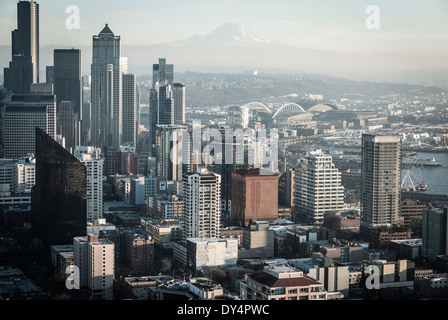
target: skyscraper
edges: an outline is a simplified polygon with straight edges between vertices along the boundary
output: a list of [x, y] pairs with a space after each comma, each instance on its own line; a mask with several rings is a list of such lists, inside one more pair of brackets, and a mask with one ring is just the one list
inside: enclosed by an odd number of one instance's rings
[[93, 35], [93, 52], [91, 70], [91, 138], [93, 146], [97, 147], [108, 146], [118, 148], [122, 141], [122, 65], [120, 57], [120, 36], [115, 36], [106, 23], [102, 31], [97, 35]]
[[174, 83], [172, 86], [174, 105], [173, 111], [174, 115], [174, 124], [184, 124], [185, 122], [185, 86], [182, 84], [178, 83]]
[[[188, 147], [189, 137], [186, 133], [186, 127], [178, 125], [158, 125], [156, 132], [156, 161], [157, 165], [156, 170], [157, 176], [162, 176], [171, 181], [171, 180], [182, 181], [183, 166], [184, 162], [183, 156], [183, 152]], [[181, 132], [185, 133], [184, 137]]]
[[86, 176], [87, 182], [86, 186], [87, 190], [86, 208], [86, 216], [87, 222], [93, 223], [97, 220], [103, 218], [103, 169], [104, 159], [102, 159], [99, 148], [83, 146], [77, 146], [74, 151], [74, 156], [82, 162], [86, 167]]
[[8, 99], [3, 102], [4, 108], [1, 126], [3, 129], [3, 157], [11, 159], [15, 159], [35, 152], [35, 128], [37, 127], [45, 131], [51, 138], [56, 139], [56, 99], [54, 95], [26, 94], [14, 94]]
[[[58, 114], [58, 133], [62, 135], [65, 139], [65, 147], [68, 149], [73, 148], [80, 143], [79, 138], [80, 122], [82, 119], [82, 94], [81, 71], [81, 49], [54, 49], [54, 64], [53, 68], [54, 86], [54, 94], [56, 94]], [[63, 101], [65, 105], [63, 109], [61, 106]]]
[[157, 127], [159, 125], [169, 125], [174, 124], [174, 103], [173, 92], [171, 87], [172, 86], [164, 83], [156, 83], [155, 87], [150, 91], [149, 116], [149, 128], [152, 148], [151, 149], [152, 154], [156, 153], [155, 152], [155, 148], [156, 142], [155, 140]]
[[122, 144], [131, 144], [136, 147], [137, 115], [137, 91], [136, 76], [132, 74], [123, 74], [123, 84], [122, 82], [123, 90], [123, 135]]
[[36, 148], [36, 162], [35, 185], [32, 189], [32, 234], [47, 245], [60, 244], [72, 244], [74, 237], [86, 235], [86, 167], [77, 159], [40, 128], [35, 128]]
[[361, 221], [363, 225], [369, 228], [386, 227], [397, 224], [400, 214], [401, 192], [401, 154], [402, 140], [400, 135], [383, 135], [363, 134], [362, 139], [361, 174]]
[[153, 64], [153, 88], [155, 88], [156, 83], [165, 83], [169, 85], [172, 85], [174, 80], [174, 68], [173, 64], [166, 64], [166, 59], [164, 58], [159, 58], [159, 63], [157, 64]]
[[39, 6], [37, 2], [33, 1], [19, 1], [17, 4], [17, 29], [12, 31], [12, 59], [8, 68], [4, 68], [4, 87], [9, 89], [14, 93], [29, 93], [31, 83], [39, 83]]
[[344, 188], [341, 182], [341, 173], [333, 164], [331, 156], [322, 152], [322, 150], [308, 151], [303, 163], [295, 172], [294, 212], [297, 219], [304, 219], [311, 223], [320, 224], [324, 223], [325, 214], [329, 212], [336, 212], [343, 209], [344, 201]]
[[197, 172], [191, 172], [183, 174], [183, 182], [182, 184], [184, 201], [183, 224], [183, 239], [192, 238], [214, 238], [219, 237], [220, 219], [220, 176], [203, 168], [198, 168]]

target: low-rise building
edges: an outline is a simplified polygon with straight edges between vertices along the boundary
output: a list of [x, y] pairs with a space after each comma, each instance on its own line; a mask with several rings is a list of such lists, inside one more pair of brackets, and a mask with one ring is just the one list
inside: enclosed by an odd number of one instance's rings
[[303, 274], [303, 272], [293, 267], [281, 265], [276, 265], [272, 266], [265, 266], [263, 271], [252, 274], [246, 274], [241, 284], [241, 298], [244, 300], [327, 300], [327, 292], [324, 288], [323, 284]]

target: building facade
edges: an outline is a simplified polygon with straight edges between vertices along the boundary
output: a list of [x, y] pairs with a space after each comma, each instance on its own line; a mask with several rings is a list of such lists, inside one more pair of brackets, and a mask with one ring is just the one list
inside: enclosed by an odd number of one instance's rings
[[400, 135], [381, 135], [363, 134], [362, 139], [361, 172], [361, 224], [369, 228], [386, 227], [397, 224], [400, 218], [401, 190], [402, 140]]
[[322, 152], [322, 150], [308, 151], [303, 164], [295, 171], [294, 212], [296, 219], [305, 219], [308, 223], [323, 224], [326, 213], [341, 211], [344, 205], [344, 188], [341, 182], [341, 173], [334, 164], [331, 156]]
[[204, 168], [200, 168], [195, 172], [187, 173], [183, 175], [183, 190], [182, 194], [184, 199], [184, 209], [182, 218], [183, 228], [183, 239], [192, 238], [215, 238], [219, 237], [220, 219], [220, 186], [221, 180], [220, 176]]

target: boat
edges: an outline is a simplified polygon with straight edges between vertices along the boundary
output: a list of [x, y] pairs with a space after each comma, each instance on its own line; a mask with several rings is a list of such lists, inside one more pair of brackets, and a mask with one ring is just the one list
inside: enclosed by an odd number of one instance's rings
[[405, 164], [417, 164], [419, 165], [431, 167], [436, 166], [441, 166], [441, 165], [434, 157], [426, 158], [420, 159], [422, 158], [410, 157], [403, 157], [402, 161], [404, 165]]
[[421, 164], [424, 166], [441, 166], [441, 164], [433, 157], [428, 158], [420, 159]]

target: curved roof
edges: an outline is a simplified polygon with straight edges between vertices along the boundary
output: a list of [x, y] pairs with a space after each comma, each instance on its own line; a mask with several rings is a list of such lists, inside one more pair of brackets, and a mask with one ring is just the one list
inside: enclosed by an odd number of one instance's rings
[[293, 113], [298, 113], [303, 113], [307, 112], [299, 105], [294, 103], [287, 103], [278, 109], [273, 116], [273, 118], [275, 118], [280, 114], [284, 113], [288, 111], [297, 111]]

